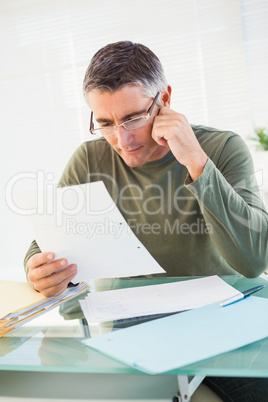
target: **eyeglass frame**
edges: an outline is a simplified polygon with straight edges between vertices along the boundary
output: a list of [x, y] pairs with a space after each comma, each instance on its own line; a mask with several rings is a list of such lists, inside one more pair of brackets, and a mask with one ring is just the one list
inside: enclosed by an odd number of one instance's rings
[[[109, 126], [109, 128], [113, 127], [114, 131], [114, 132], [102, 137], [106, 138], [114, 134], [117, 127], [123, 127], [127, 130], [131, 130], [124, 126], [127, 123], [134, 120], [138, 119], [143, 118], [147, 121], [150, 117], [152, 113], [154, 107], [157, 101], [160, 94], [160, 91], [158, 91], [152, 103], [148, 109], [145, 116], [139, 116], [135, 118], [128, 120], [118, 125]], [[106, 130], [104, 129], [108, 127], [102, 127], [94, 129], [93, 116], [93, 111], [91, 111], [90, 122], [90, 126], [89, 131], [92, 135], [96, 135], [95, 130], [97, 130], [101, 132], [101, 130]], [[147, 123], [145, 121], [144, 125], [141, 126], [136, 128], [132, 128], [132, 129], [136, 129], [142, 127]]]

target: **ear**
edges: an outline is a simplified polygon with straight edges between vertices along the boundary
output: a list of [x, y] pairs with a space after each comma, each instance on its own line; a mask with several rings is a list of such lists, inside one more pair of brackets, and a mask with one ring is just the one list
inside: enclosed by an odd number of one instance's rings
[[161, 94], [161, 105], [165, 107], [170, 107], [171, 98], [171, 94], [172, 90], [171, 86], [168, 85], [166, 91]]

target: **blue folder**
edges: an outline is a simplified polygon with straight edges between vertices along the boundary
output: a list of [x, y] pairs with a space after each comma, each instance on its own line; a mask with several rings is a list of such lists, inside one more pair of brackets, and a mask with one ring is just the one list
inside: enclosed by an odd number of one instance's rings
[[219, 303], [212, 304], [207, 306], [173, 315], [112, 332], [99, 337], [85, 340], [84, 344], [133, 367], [147, 373], [154, 374], [165, 372], [215, 356], [238, 348], [264, 338], [268, 337], [268, 299], [251, 296], [238, 302], [225, 307], [220, 307]]

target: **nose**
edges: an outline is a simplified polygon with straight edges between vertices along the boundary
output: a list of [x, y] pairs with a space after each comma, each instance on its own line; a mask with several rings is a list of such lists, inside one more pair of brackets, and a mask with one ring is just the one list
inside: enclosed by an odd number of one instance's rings
[[117, 134], [117, 138], [118, 146], [122, 149], [127, 149], [132, 142], [133, 142], [134, 136], [131, 132], [131, 131], [126, 129], [122, 126], [118, 126], [116, 129]]

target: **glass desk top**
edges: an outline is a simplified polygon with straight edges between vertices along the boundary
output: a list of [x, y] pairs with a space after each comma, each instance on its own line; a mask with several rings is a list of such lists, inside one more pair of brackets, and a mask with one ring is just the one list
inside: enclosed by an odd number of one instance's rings
[[[78, 301], [62, 304], [59, 309], [55, 309], [41, 316], [19, 328], [0, 338], [0, 370], [7, 371], [38, 371], [43, 372], [74, 373], [133, 374], [142, 372], [135, 369], [106, 356], [85, 346], [82, 342], [87, 337], [99, 336], [107, 332], [118, 330], [123, 327], [137, 324], [137, 321], [128, 320], [91, 325], [87, 325]], [[268, 377], [268, 338], [241, 348], [164, 374], [177, 375], [182, 374], [195, 375], [261, 377]], [[151, 278], [116, 279], [95, 281], [95, 291], [99, 291], [134, 286], [142, 286], [152, 284], [165, 283], [194, 278], [173, 278], [157, 277]], [[262, 278], [249, 279], [238, 276], [226, 276], [221, 278], [240, 291], [262, 284], [268, 284], [266, 280]], [[260, 297], [268, 298], [268, 285], [256, 294]], [[195, 339], [198, 343], [198, 332]], [[268, 314], [263, 319], [268, 320]]]

